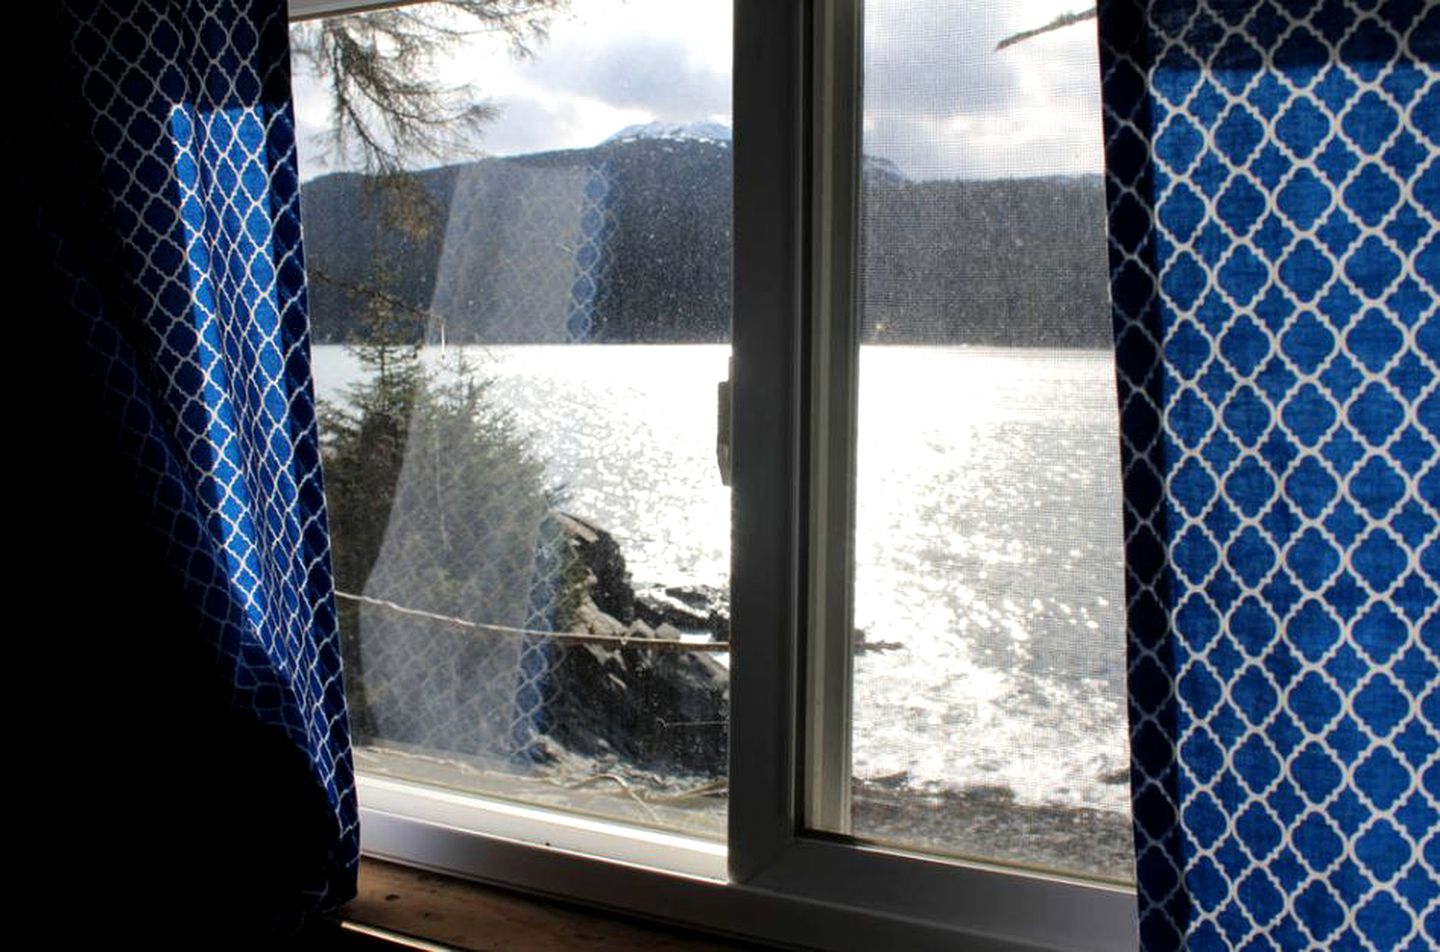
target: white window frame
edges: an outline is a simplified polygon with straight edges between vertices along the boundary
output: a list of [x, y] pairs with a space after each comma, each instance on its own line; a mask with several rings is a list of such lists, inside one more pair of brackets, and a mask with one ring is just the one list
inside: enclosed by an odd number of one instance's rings
[[[856, 326], [855, 288], [859, 137], [860, 23], [858, 0], [734, 0], [733, 159], [734, 163], [732, 545], [732, 636], [728, 845], [361, 774], [359, 779], [362, 849], [367, 855], [658, 920], [774, 943], [825, 949], [1134, 949], [1137, 932], [1133, 889], [974, 862], [944, 860], [806, 831], [813, 826], [845, 831], [849, 815], [849, 568], [852, 539]], [[394, 4], [349, 0], [288, 0], [292, 19]]]

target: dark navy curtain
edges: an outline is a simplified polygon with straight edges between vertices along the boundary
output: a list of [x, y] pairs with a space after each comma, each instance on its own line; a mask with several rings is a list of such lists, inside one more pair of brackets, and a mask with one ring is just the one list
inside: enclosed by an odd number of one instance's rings
[[[85, 813], [85, 849], [68, 858], [72, 866], [115, 861], [95, 845], [104, 842], [161, 871], [153, 885], [154, 923], [171, 921], [191, 904], [229, 936], [275, 929], [353, 894], [357, 852], [356, 813], [312, 393], [284, 1], [75, 0], [34, 10], [16, 42], [38, 52], [24, 89], [11, 89], [26, 120], [19, 197], [30, 206], [36, 230], [27, 248], [45, 341], [25, 358], [47, 366], [42, 441], [50, 465], [36, 487], [47, 514], [36, 531], [37, 551], [52, 553], [51, 582], [64, 579], [43, 672], [68, 686], [57, 709], [84, 722], [56, 742], [68, 768], [56, 781], [57, 793], [82, 788], [93, 798]], [[122, 889], [123, 870], [101, 891]]]
[[1434, 949], [1440, 942], [1440, 451], [1440, 5], [1423, 2], [1252, 0], [1113, 0], [1100, 9], [1112, 279], [1125, 475], [1133, 780], [1142, 946], [1147, 949]]

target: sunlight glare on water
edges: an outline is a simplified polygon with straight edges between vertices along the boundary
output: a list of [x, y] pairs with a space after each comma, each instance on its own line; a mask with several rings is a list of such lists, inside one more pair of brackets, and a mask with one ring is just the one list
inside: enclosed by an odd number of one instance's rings
[[[878, 396], [863, 406], [858, 494], [856, 621], [866, 640], [902, 647], [861, 653], [856, 660], [854, 768], [861, 779], [904, 774], [917, 789], [1003, 784], [1021, 801], [1126, 809], [1127, 788], [1101, 779], [1125, 767], [1123, 629], [1113, 376], [1108, 353], [892, 346], [862, 348], [862, 371]], [[615, 533], [637, 585], [728, 585], [730, 492], [720, 482], [714, 454], [714, 386], [725, 376], [730, 349], [722, 345], [615, 345], [586, 347], [533, 345], [464, 348], [468, 357], [533, 438], [553, 481], [566, 487], [564, 508]], [[337, 399], [362, 370], [344, 347], [316, 347], [322, 399]], [[439, 365], [438, 347], [425, 356]]]

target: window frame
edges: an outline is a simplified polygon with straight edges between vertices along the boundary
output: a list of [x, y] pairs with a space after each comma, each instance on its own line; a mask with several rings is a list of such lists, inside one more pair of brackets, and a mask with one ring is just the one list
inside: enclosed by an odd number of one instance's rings
[[[734, 175], [732, 367], [732, 624], [729, 837], [726, 845], [364, 775], [359, 778], [362, 850], [370, 856], [747, 939], [830, 949], [1054, 948], [1133, 949], [1137, 933], [1134, 889], [987, 864], [931, 857], [806, 831], [812, 820], [848, 819], [849, 731], [834, 728], [848, 713], [848, 567], [853, 508], [855, 286], [859, 148], [860, 17], [858, 0], [734, 0], [733, 148]], [[347, 0], [288, 0], [292, 20], [395, 4]], [[806, 777], [844, 778], [838, 798], [806, 798]], [[827, 697], [829, 705], [806, 704], [806, 695]]]

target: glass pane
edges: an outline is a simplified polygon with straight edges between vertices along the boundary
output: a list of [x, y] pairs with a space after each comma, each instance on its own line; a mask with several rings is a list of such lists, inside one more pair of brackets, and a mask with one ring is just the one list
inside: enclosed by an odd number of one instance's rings
[[859, 838], [923, 850], [1126, 879], [1130, 869], [1118, 429], [1110, 339], [1098, 65], [1093, 18], [1061, 26], [1076, 4], [874, 0], [865, 7], [861, 293], [855, 553], [851, 832]]
[[359, 770], [718, 837], [724, 832], [728, 705], [729, 497], [716, 464], [716, 391], [729, 362], [730, 201], [730, 16], [728, 0], [700, 4], [520, 1], [485, 23], [451, 9], [415, 6], [295, 25], [293, 39], [302, 150], [302, 197], [325, 468], [350, 704]]

